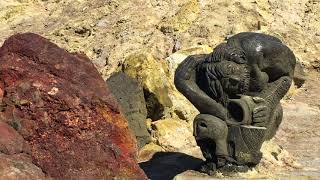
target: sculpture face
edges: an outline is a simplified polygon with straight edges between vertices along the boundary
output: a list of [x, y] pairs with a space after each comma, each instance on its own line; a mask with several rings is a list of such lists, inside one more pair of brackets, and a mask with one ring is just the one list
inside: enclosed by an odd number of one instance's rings
[[179, 66], [176, 71], [175, 78], [175, 84], [178, 90], [190, 100], [201, 113], [195, 118], [194, 125], [194, 134], [203, 154], [207, 161], [203, 166], [202, 171], [208, 173], [215, 170], [214, 168], [221, 169], [233, 167], [232, 171], [237, 171], [237, 165], [254, 165], [258, 164], [262, 156], [260, 150], [262, 143], [266, 140], [271, 139], [274, 135], [282, 120], [282, 111], [280, 100], [287, 92], [290, 87], [292, 81], [295, 64], [295, 57], [291, 50], [278, 39], [272, 36], [256, 33], [241, 33], [231, 37], [227, 43], [222, 43], [209, 55], [190, 56], [183, 62]]
[[245, 85], [248, 80], [248, 73], [246, 65], [242, 64], [238, 64], [234, 62], [230, 61], [222, 61], [217, 63], [216, 68], [217, 70], [221, 72], [222, 76], [220, 80], [222, 86], [224, 90], [227, 94], [232, 95], [243, 93], [246, 89]]
[[197, 83], [201, 89], [209, 95], [213, 99], [220, 102], [225, 105], [227, 105], [228, 97], [237, 95], [245, 93], [248, 89], [250, 80], [249, 75], [248, 66], [245, 64], [238, 64], [231, 61], [224, 60], [216, 62], [206, 62], [199, 65], [197, 69], [197, 73], [199, 77], [197, 79]]

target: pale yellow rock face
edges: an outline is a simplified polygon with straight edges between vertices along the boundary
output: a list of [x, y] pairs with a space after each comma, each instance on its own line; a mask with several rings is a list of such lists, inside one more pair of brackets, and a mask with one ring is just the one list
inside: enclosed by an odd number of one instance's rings
[[300, 164], [298, 163], [294, 157], [293, 157], [284, 149], [271, 140], [271, 141], [264, 142], [262, 146], [261, 151], [263, 154], [263, 158], [261, 162], [258, 166], [257, 169], [261, 171], [268, 172], [271, 170], [267, 168], [276, 168], [272, 171], [276, 171], [277, 168], [285, 168], [289, 169], [302, 168]]
[[139, 52], [128, 56], [124, 62], [122, 70], [127, 74], [133, 78], [137, 79], [141, 84], [145, 90], [154, 94], [159, 101], [163, 106], [169, 107], [173, 106], [168, 94], [169, 89], [172, 89], [172, 85], [168, 83], [168, 79], [166, 73], [166, 65], [162, 62], [154, 58], [150, 53], [146, 52]]
[[178, 51], [170, 55], [166, 60], [168, 62], [170, 75], [172, 75], [171, 79], [173, 79], [173, 76], [176, 69], [181, 62], [186, 59], [189, 55], [204, 54], [208, 54], [212, 52], [213, 50], [212, 48], [207, 45], [198, 45], [196, 46], [190, 47], [185, 49], [181, 49]]
[[[320, 20], [320, 5], [317, 1], [299, 0], [286, 0], [282, 1], [270, 0], [232, 0], [228, 1], [222, 0], [165, 0], [161, 1], [153, 0], [112, 0], [108, 1], [94, 0], [10, 0], [0, 0], [0, 44], [10, 35], [20, 32], [34, 32], [49, 38], [62, 47], [72, 52], [81, 51], [91, 58], [105, 79], [109, 77], [125, 59], [129, 55], [147, 47], [155, 58], [162, 60], [170, 56], [174, 50], [185, 49], [199, 45], [206, 45], [213, 47], [220, 43], [229, 35], [245, 31], [258, 31], [277, 36], [292, 49], [299, 59], [308, 66], [312, 66], [312, 62], [319, 61], [320, 53]], [[166, 33], [166, 29], [171, 30]]]
[[162, 147], [165, 151], [180, 152], [188, 154], [199, 155], [201, 156], [201, 152], [199, 147], [197, 147], [196, 142], [193, 136], [192, 129], [192, 127], [186, 122], [182, 121], [178, 119], [162, 119], [164, 120], [159, 120], [152, 123], [152, 136], [156, 139], [156, 143]]
[[[132, 77], [138, 80], [146, 92], [154, 94], [155, 98], [149, 101], [157, 101], [155, 102], [148, 102], [152, 104], [159, 103], [163, 109], [163, 114], [157, 115], [151, 117], [158, 117], [154, 119], [167, 118], [179, 118], [183, 120], [192, 121], [194, 117], [199, 113], [192, 104], [180, 93], [176, 89], [174, 85], [173, 80], [174, 73], [176, 66], [184, 59], [178, 59], [172, 58], [172, 62], [176, 63], [174, 68], [169, 69], [166, 61], [155, 59], [152, 55], [147, 49], [143, 51], [139, 52], [129, 55], [124, 62], [122, 66], [122, 70], [127, 74]], [[196, 53], [201, 51], [199, 46], [198, 48], [194, 47], [194, 48], [190, 50], [186, 50], [176, 53], [184, 53], [183, 56], [185, 57], [192, 52]]]
[[154, 143], [150, 143], [146, 145], [141, 149], [139, 150], [138, 155], [139, 158], [138, 161], [143, 162], [143, 161], [147, 161], [152, 158], [153, 155], [158, 152], [162, 152], [165, 150], [162, 147]]
[[176, 14], [171, 17], [168, 18], [163, 20], [160, 25], [159, 27], [161, 30], [162, 31], [167, 33], [178, 32], [183, 32], [187, 31], [194, 21], [197, 19], [201, 9], [200, 8], [200, 3], [196, 0], [190, 0], [190, 1], [183, 5]]

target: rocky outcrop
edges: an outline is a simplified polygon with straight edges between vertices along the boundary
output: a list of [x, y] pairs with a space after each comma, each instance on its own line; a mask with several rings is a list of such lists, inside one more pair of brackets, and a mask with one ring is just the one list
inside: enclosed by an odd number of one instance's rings
[[131, 77], [137, 80], [143, 88], [146, 101], [147, 105], [148, 117], [154, 120], [158, 120], [165, 115], [165, 110], [172, 107], [172, 102], [169, 96], [169, 90], [172, 89], [172, 85], [170, 85], [167, 75], [168, 70], [166, 68], [165, 63], [157, 60], [150, 53], [142, 51], [144, 52], [139, 52], [128, 56], [125, 61], [122, 67], [122, 70]]
[[0, 175], [0, 179], [16, 180], [21, 179], [45, 179], [45, 175], [40, 168], [33, 164], [30, 155], [30, 147], [19, 133], [14, 129], [6, 123], [0, 121]]
[[178, 31], [183, 32], [189, 29], [193, 22], [197, 19], [201, 9], [200, 4], [198, 0], [190, 0], [190, 1], [183, 5], [176, 14], [163, 20], [160, 25], [159, 28], [162, 32], [167, 33], [172, 33]]
[[125, 116], [128, 121], [130, 129], [132, 130], [137, 139], [139, 148], [143, 147], [146, 144], [150, 142], [150, 134], [147, 129], [146, 121], [147, 115], [147, 110], [142, 87], [138, 83], [136, 80], [121, 72], [119, 72], [114, 74], [107, 80], [107, 84], [113, 94], [121, 105], [120, 108], [121, 111]]
[[307, 79], [307, 74], [305, 70], [305, 68], [300, 61], [297, 60], [294, 73], [294, 77], [293, 80], [295, 85], [299, 88], [304, 84]]
[[178, 119], [164, 119], [152, 123], [152, 127], [153, 131], [152, 135], [157, 141], [157, 143], [167, 151], [178, 152], [183, 152], [188, 153], [187, 151], [193, 148], [197, 147], [196, 142], [193, 136], [192, 130], [190, 126], [187, 122], [182, 121]]
[[72, 52], [83, 52], [90, 57], [105, 79], [111, 75], [127, 56], [145, 48], [149, 48], [152, 55], [158, 59], [165, 59], [176, 50], [189, 48], [199, 44], [214, 47], [230, 35], [245, 31], [260, 31], [278, 37], [293, 50], [296, 56], [303, 61], [310, 62], [319, 61], [320, 36], [319, 29], [320, 24], [318, 20], [320, 5], [316, 0], [286, 0], [282, 1], [270, 0], [232, 0], [228, 1], [222, 0], [164, 0], [160, 1], [154, 0], [133, 0], [129, 1], [111, 0], [107, 1], [93, 0], [69, 1], [71, 0], [47, 1], [23, 0], [1, 0], [0, 5], [0, 42], [2, 43], [6, 37], [18, 32], [36, 32], [52, 40], [60, 46]]
[[11, 180], [30, 179], [34, 179], [41, 180], [50, 179], [50, 177], [46, 177], [44, 173], [43, 173], [41, 169], [32, 163], [32, 160], [28, 155], [24, 154], [8, 155], [0, 153], [0, 179]]
[[[5, 122], [15, 129], [20, 135], [11, 130], [7, 130], [7, 140], [1, 139], [1, 143], [9, 141], [13, 143], [2, 147], [7, 154], [27, 151], [21, 145], [22, 137], [30, 148], [29, 153], [33, 163], [42, 169], [46, 175], [55, 179], [71, 179], [75, 178], [90, 179], [107, 179], [111, 178], [128, 179], [145, 179], [146, 177], [135, 161], [136, 147], [136, 140], [130, 132], [125, 118], [119, 111], [119, 105], [108, 89], [105, 83], [92, 63], [86, 56], [79, 54], [71, 54], [60, 48], [46, 39], [31, 33], [15, 35], [6, 40], [0, 51], [0, 78], [1, 122]], [[16, 136], [16, 141], [9, 139]], [[8, 163], [15, 163], [8, 159]]]
[[175, 69], [187, 56], [191, 54], [208, 53], [210, 48], [206, 46], [197, 46], [192, 48], [179, 51], [175, 53], [164, 61], [155, 58], [147, 51], [143, 51], [132, 54], [127, 57], [122, 66], [122, 71], [138, 81], [143, 88], [148, 113], [147, 117], [152, 119], [153, 121], [165, 118], [178, 118], [183, 120], [192, 121], [198, 112], [192, 104], [180, 93], [176, 89], [173, 83], [173, 77]]

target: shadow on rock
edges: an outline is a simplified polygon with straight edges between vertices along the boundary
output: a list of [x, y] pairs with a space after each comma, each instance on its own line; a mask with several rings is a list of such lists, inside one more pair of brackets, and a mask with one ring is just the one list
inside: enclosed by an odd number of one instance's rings
[[177, 175], [185, 171], [189, 170], [193, 170], [199, 167], [203, 162], [204, 161], [200, 159], [183, 153], [175, 152], [157, 152], [159, 153], [154, 154], [152, 158], [148, 161], [139, 163], [140, 167], [142, 168], [149, 179], [154, 180], [167, 180], [172, 179]]

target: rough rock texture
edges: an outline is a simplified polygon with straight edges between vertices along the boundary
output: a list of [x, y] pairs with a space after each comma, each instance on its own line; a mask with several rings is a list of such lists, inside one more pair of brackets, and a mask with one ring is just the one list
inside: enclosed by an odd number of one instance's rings
[[138, 157], [140, 158], [137, 160], [141, 162], [150, 160], [155, 153], [162, 152], [165, 150], [160, 146], [152, 142], [146, 145], [141, 149], [140, 149]]
[[188, 154], [195, 149], [199, 151], [199, 147], [197, 147], [196, 142], [193, 136], [192, 131], [188, 123], [180, 120], [174, 119], [164, 119], [152, 123], [153, 132], [152, 135], [157, 141], [157, 143], [167, 151], [179, 152], [183, 152]]
[[0, 43], [7, 37], [18, 32], [35, 32], [51, 39], [60, 46], [70, 51], [83, 52], [90, 57], [103, 75], [105, 79], [117, 69], [118, 65], [122, 63], [126, 57], [140, 49], [149, 48], [152, 55], [157, 59], [164, 59], [176, 50], [189, 48], [200, 44], [214, 47], [228, 36], [244, 31], [261, 31], [278, 37], [293, 50], [296, 56], [308, 66], [314, 61], [319, 60], [320, 36], [319, 28], [320, 4], [317, 0], [285, 0], [281, 1], [273, 0], [167, 0], [109, 0], [105, 1], [97, 0], [79, 0], [75, 1], [65, 0], [0, 0]]
[[[121, 66], [124, 61], [134, 61], [133, 55], [139, 54], [146, 57], [152, 57], [156, 63], [156, 67], [161, 67], [165, 70], [174, 68], [183, 58], [185, 54], [180, 52], [200, 45], [212, 48], [229, 36], [244, 31], [258, 31], [273, 35], [279, 38], [292, 49], [302, 64], [308, 67], [318, 67], [320, 42], [319, 22], [320, 4], [316, 1], [302, 0], [285, 0], [280, 2], [273, 0], [233, 0], [229, 1], [221, 0], [134, 0], [130, 1], [112, 0], [105, 1], [97, 0], [80, 0], [76, 1], [62, 0], [49, 0], [45, 1], [31, 0], [6, 0], [0, 2], [0, 32], [0, 42], [3, 42], [6, 37], [15, 33], [29, 31], [36, 32], [51, 39], [56, 43], [71, 52], [78, 51], [84, 52], [91, 59], [102, 75], [105, 80]], [[170, 117], [191, 121], [197, 112], [189, 102], [177, 92], [170, 93], [170, 85], [154, 78], [149, 86], [160, 86], [164, 93], [154, 92], [146, 94], [146, 100], [149, 107], [155, 107], [160, 111], [154, 111], [151, 116], [154, 120]], [[169, 72], [161, 75], [163, 79], [173, 80]], [[142, 53], [141, 49], [148, 49]], [[176, 50], [178, 54], [172, 55]], [[166, 63], [165, 59], [169, 59]]]
[[30, 151], [29, 150], [29, 148], [27, 144], [24, 140], [22, 136], [14, 129], [6, 123], [2, 122], [0, 122], [0, 133], [1, 131], [0, 138], [0, 152], [9, 155], [17, 154]]
[[179, 32], [183, 32], [189, 29], [189, 28], [192, 24], [198, 17], [200, 13], [200, 3], [196, 0], [190, 0], [179, 9], [176, 14], [170, 17], [164, 19], [159, 26], [159, 28], [162, 32], [166, 33], [170, 33], [178, 31]]
[[24, 154], [8, 155], [0, 153], [0, 179], [7, 180], [19, 180], [24, 179], [37, 180], [41, 180], [50, 179], [50, 177], [46, 177], [44, 173], [43, 173], [41, 169], [33, 164], [31, 159], [28, 155]]
[[[18, 131], [30, 147], [32, 162], [43, 170], [45, 174], [57, 179], [70, 179], [75, 178], [92, 179], [113, 178], [145, 179], [145, 175], [137, 165], [135, 158], [136, 148], [136, 140], [129, 131], [127, 122], [119, 111], [118, 103], [110, 93], [105, 83], [88, 58], [80, 54], [71, 54], [60, 48], [46, 39], [31, 33], [14, 35], [6, 40], [0, 51], [0, 67], [1, 121], [9, 124]], [[13, 150], [7, 148], [9, 152], [21, 150]]]
[[147, 113], [146, 105], [142, 88], [135, 79], [132, 78], [124, 73], [120, 72], [114, 74], [107, 80], [107, 84], [111, 92], [117, 99], [120, 104], [120, 110], [125, 116], [129, 123], [129, 127], [133, 132], [137, 139], [139, 148], [143, 147], [146, 144], [150, 142], [150, 133], [148, 132], [146, 123]]
[[0, 175], [0, 179], [16, 180], [23, 179], [45, 179], [45, 175], [40, 168], [33, 164], [30, 155], [30, 148], [27, 143], [19, 133], [14, 129], [6, 123], [0, 121]]
[[[146, 103], [147, 103], [148, 117], [153, 120], [157, 120], [165, 118], [178, 118], [183, 120], [192, 121], [194, 117], [198, 114], [198, 110], [180, 93], [176, 89], [173, 82], [173, 78], [175, 69], [180, 62], [186, 57], [191, 54], [208, 53], [210, 48], [206, 47], [197, 46], [183, 51], [179, 51], [175, 53], [171, 56], [167, 58], [167, 61], [160, 61], [156, 59], [148, 52], [144, 51], [130, 55], [125, 61], [122, 67], [122, 70], [131, 77], [137, 79], [143, 87]], [[166, 62], [169, 62], [169, 69], [166, 63]]]
[[320, 77], [319, 73], [315, 72], [309, 72], [307, 81], [305, 85], [301, 89], [293, 98], [292, 100], [283, 104], [284, 110], [284, 117], [285, 121], [282, 123], [280, 131], [277, 134], [275, 141], [279, 144], [293, 156], [297, 159], [296, 160], [300, 163], [302, 168], [297, 170], [293, 171], [292, 176], [300, 175], [301, 176], [307, 176], [314, 177], [314, 179], [319, 179], [320, 175], [320, 150], [318, 144], [320, 144], [320, 134], [319, 130], [320, 126], [320, 100], [319, 96], [320, 86]]
[[295, 68], [293, 82], [294, 80], [294, 84], [299, 88], [304, 84], [307, 79], [307, 74], [304, 67], [300, 61], [297, 61]]
[[146, 52], [141, 52], [130, 55], [126, 60], [123, 65], [122, 70], [131, 77], [138, 80], [144, 90], [144, 93], [147, 104], [148, 117], [154, 120], [160, 119], [165, 113], [166, 108], [172, 107], [172, 102], [169, 97], [169, 90], [173, 86], [167, 81], [169, 81], [166, 75], [167, 71], [165, 68], [165, 64], [157, 61], [150, 53]]

